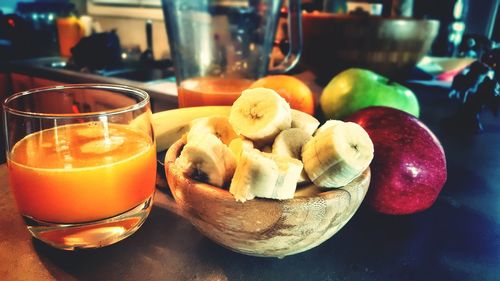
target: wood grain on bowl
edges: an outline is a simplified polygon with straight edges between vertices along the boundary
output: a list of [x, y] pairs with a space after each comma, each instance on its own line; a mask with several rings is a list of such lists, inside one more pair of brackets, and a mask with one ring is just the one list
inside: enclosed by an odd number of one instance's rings
[[282, 257], [302, 252], [317, 246], [332, 236], [349, 221], [361, 203], [368, 189], [370, 178], [370, 170], [368, 169], [356, 179], [345, 187], [331, 190], [310, 196], [302, 196], [287, 200], [254, 199], [243, 203], [237, 202], [231, 194], [226, 190], [193, 180], [185, 177], [179, 168], [175, 165], [175, 161], [186, 142], [182, 139], [172, 145], [167, 152], [165, 160], [165, 167], [168, 184], [176, 202], [181, 211], [200, 232], [217, 243], [236, 252], [254, 256], [277, 257]]

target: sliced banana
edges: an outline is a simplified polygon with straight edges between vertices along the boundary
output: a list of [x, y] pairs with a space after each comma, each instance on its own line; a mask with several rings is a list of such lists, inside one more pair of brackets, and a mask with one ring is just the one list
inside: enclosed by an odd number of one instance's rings
[[[281, 132], [281, 133], [277, 135], [272, 146], [272, 153], [274, 154], [286, 156], [300, 160], [302, 158], [301, 154], [303, 145], [309, 141], [313, 137], [309, 133], [300, 128], [291, 128]], [[298, 180], [298, 183], [308, 182], [309, 180], [307, 173], [303, 170]]]
[[356, 123], [348, 122], [341, 122], [322, 130], [318, 130], [314, 137], [302, 147], [302, 159], [306, 173], [315, 185], [328, 188], [344, 186], [360, 175], [369, 165], [373, 157], [374, 150], [372, 141], [364, 129]]
[[238, 134], [234, 130], [232, 126], [229, 122], [228, 117], [224, 116], [210, 116], [196, 119], [191, 122], [189, 132], [187, 136], [188, 143], [193, 136], [207, 133], [212, 134], [218, 137], [224, 144], [228, 145], [234, 139], [238, 137]]
[[271, 142], [278, 133], [285, 129], [290, 128], [292, 119], [290, 106], [282, 97], [273, 90], [264, 88], [255, 88], [243, 91], [240, 97], [232, 105], [229, 117], [229, 121], [236, 132], [252, 140], [260, 143]]
[[242, 152], [246, 149], [250, 149], [254, 148], [253, 142], [243, 137], [237, 137], [239, 138], [235, 138], [229, 143], [228, 147], [233, 153], [233, 154], [238, 162], [239, 160]]
[[229, 183], [234, 173], [236, 166], [236, 158], [225, 144], [216, 136], [211, 133], [193, 135], [183, 148], [180, 155], [176, 160], [175, 164], [180, 167], [186, 177], [194, 179], [220, 187], [222, 187], [227, 183]]
[[332, 119], [327, 121], [316, 130], [315, 135], [319, 134], [324, 131], [325, 131], [329, 128], [331, 128], [337, 125], [345, 123], [344, 122], [340, 120], [336, 120]]
[[234, 196], [237, 201], [245, 202], [246, 200], [250, 200], [257, 197], [283, 200], [293, 198], [297, 185], [297, 181], [302, 170], [303, 166], [302, 162], [289, 157], [265, 153], [255, 149], [246, 149], [242, 152], [240, 160], [237, 165], [229, 190]]
[[277, 135], [272, 146], [272, 153], [288, 156], [300, 160], [301, 158], [302, 146], [310, 140], [312, 136], [302, 129], [298, 128], [291, 128], [281, 132], [281, 133]]
[[320, 124], [320, 122], [314, 117], [308, 114], [301, 111], [296, 110], [292, 110], [292, 120], [291, 127], [294, 128], [298, 128], [302, 129], [310, 135], [313, 135], [316, 130]]

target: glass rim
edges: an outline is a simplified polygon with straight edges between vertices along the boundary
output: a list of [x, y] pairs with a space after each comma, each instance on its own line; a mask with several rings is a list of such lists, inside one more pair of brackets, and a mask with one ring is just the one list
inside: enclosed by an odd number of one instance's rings
[[[140, 109], [149, 104], [150, 98], [148, 93], [141, 89], [129, 86], [113, 84], [85, 83], [79, 84], [70, 84], [42, 87], [36, 88], [24, 91], [18, 92], [6, 98], [2, 104], [4, 111], [16, 115], [26, 117], [33, 117], [45, 119], [71, 119], [77, 117], [84, 117], [88, 118], [120, 114]], [[65, 89], [95, 89], [110, 90], [117, 93], [121, 90], [132, 94], [142, 99], [140, 101], [132, 105], [103, 111], [97, 111], [81, 113], [47, 113], [33, 112], [16, 109], [9, 106], [9, 103], [19, 98], [30, 95], [40, 93], [54, 91], [60, 91]]]

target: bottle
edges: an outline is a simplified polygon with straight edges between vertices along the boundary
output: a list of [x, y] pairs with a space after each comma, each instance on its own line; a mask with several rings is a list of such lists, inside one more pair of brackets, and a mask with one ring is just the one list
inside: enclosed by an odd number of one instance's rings
[[85, 31], [83, 26], [79, 19], [75, 16], [72, 15], [68, 17], [58, 18], [56, 21], [58, 37], [60, 55], [63, 57], [72, 57], [71, 49], [79, 42], [81, 38], [85, 36]]

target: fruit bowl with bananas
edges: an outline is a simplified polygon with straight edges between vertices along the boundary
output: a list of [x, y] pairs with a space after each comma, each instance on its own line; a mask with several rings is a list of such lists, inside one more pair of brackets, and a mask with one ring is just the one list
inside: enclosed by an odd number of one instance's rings
[[[154, 114], [153, 118], [158, 152], [167, 149], [164, 163], [167, 182], [175, 201], [176, 208], [203, 234], [217, 243], [236, 252], [254, 256], [283, 257], [305, 251], [319, 245], [331, 237], [349, 221], [360, 205], [366, 194], [370, 179], [369, 165], [373, 157], [373, 143], [363, 128], [355, 123], [331, 120], [321, 125], [317, 119], [303, 112], [291, 109], [288, 103], [272, 89], [256, 88], [244, 91], [232, 106], [212, 106], [171, 110]], [[171, 125], [173, 119], [178, 121]]]

